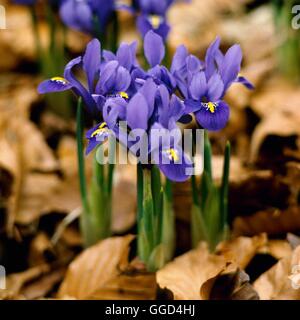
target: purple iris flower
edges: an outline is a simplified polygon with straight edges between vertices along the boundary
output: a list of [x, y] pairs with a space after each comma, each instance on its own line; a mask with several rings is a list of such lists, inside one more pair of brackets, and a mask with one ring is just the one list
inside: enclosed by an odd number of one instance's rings
[[152, 78], [157, 85], [164, 84], [168, 89], [170, 93], [174, 92], [176, 88], [176, 83], [175, 79], [168, 69], [165, 66], [161, 65], [163, 59], [165, 55], [165, 46], [163, 40], [159, 35], [152, 31], [149, 31], [146, 35], [144, 39], [144, 54], [149, 65], [151, 69], [145, 71], [141, 68], [136, 68], [132, 73], [132, 77], [135, 81], [138, 87], [145, 82], [145, 79]]
[[157, 147], [151, 149], [152, 155], [152, 160], [159, 168], [162, 173], [169, 179], [173, 181], [180, 182], [186, 181], [191, 175], [193, 171], [193, 164], [191, 160], [184, 152], [182, 148], [181, 133], [179, 128], [174, 129], [172, 130], [164, 128], [160, 123], [155, 123], [152, 128], [152, 130], [156, 130], [160, 132], [159, 134], [161, 138]]
[[[159, 168], [169, 180], [180, 182], [188, 179], [193, 169], [193, 164], [189, 157], [184, 152], [182, 148], [182, 134], [177, 124], [186, 114], [186, 108], [182, 101], [174, 94], [170, 95], [167, 89], [164, 85], [158, 86], [158, 93], [156, 96], [156, 102], [158, 105], [157, 117], [152, 117], [155, 121], [150, 130], [150, 134], [154, 132], [153, 130], [157, 130], [160, 132], [161, 138], [155, 146], [152, 143], [151, 148], [152, 161], [157, 164]], [[151, 138], [151, 142], [156, 140]]]
[[[125, 43], [121, 43], [116, 53], [117, 54], [112, 53], [111, 51], [103, 50], [103, 57], [106, 62], [115, 61], [116, 61], [131, 74], [135, 69], [139, 68], [139, 65], [136, 57], [137, 53], [136, 54], [137, 48], [137, 43], [136, 41], [130, 44]], [[130, 85], [126, 91], [126, 95], [129, 97], [136, 93], [136, 87], [134, 78], [131, 78], [131, 82]]]
[[[141, 129], [146, 131], [148, 135], [147, 143], [149, 154], [152, 160], [168, 178], [174, 181], [184, 181], [188, 179], [191, 174], [193, 166], [191, 161], [184, 153], [181, 146], [181, 132], [176, 123], [185, 113], [185, 107], [182, 101], [174, 95], [170, 96], [169, 92], [165, 85], [157, 85], [150, 77], [145, 83], [135, 96], [130, 100], [126, 109], [126, 121], [131, 129]], [[135, 148], [130, 148], [130, 151], [137, 155]]]
[[[131, 79], [129, 71], [124, 68], [118, 61], [114, 60], [107, 62], [103, 61], [101, 53], [101, 44], [96, 38], [87, 45], [86, 51], [83, 57], [78, 57], [69, 62], [65, 68], [64, 77], [54, 77], [41, 83], [38, 88], [38, 92], [42, 94], [46, 93], [66, 91], [71, 89], [76, 95], [82, 97], [90, 114], [96, 118], [101, 116], [103, 106], [108, 98], [120, 96], [127, 99], [129, 95], [125, 92], [129, 87], [131, 83]], [[74, 75], [73, 70], [76, 67], [80, 67], [85, 74], [87, 85], [83, 85]]]
[[124, 67], [116, 60], [113, 60], [106, 63], [102, 64], [101, 69], [100, 76], [95, 88], [93, 96], [97, 104], [98, 109], [102, 114], [103, 108], [105, 103], [108, 98], [116, 98], [120, 97], [126, 100], [130, 98], [129, 97], [128, 90], [131, 84], [132, 80], [129, 71]]
[[112, 16], [115, 9], [115, 5], [114, 0], [63, 0], [60, 9], [60, 15], [62, 20], [65, 24], [71, 28], [84, 32], [92, 34], [99, 32], [103, 33], [107, 24]]
[[166, 16], [167, 16], [167, 12], [170, 7], [177, 0], [133, 0], [131, 6], [125, 5], [119, 5], [118, 8], [125, 9], [132, 13], [137, 15], [137, 26], [139, 31], [143, 37], [151, 30], [158, 34], [159, 34], [165, 41], [170, 31], [170, 27], [168, 24]]
[[[183, 152], [181, 144], [181, 132], [176, 123], [186, 114], [184, 103], [175, 95], [171, 95], [165, 85], [157, 85], [152, 78], [148, 78], [135, 95], [128, 100], [121, 97], [111, 98], [107, 99], [102, 109], [103, 121], [87, 132], [86, 136], [89, 142], [86, 153], [88, 153], [98, 146], [106, 141], [110, 135], [116, 137], [119, 142], [124, 145], [141, 161], [143, 161], [140, 148], [140, 144], [136, 143], [142, 138], [138, 136], [135, 142], [134, 129], [142, 130], [146, 135], [146, 140], [144, 140], [146, 151], [146, 160], [152, 159], [151, 163], [156, 164], [165, 175], [170, 179], [174, 181], [184, 181], [188, 179], [191, 174], [193, 166], [192, 162], [187, 155]], [[120, 121], [126, 121], [129, 131], [124, 132], [120, 126]], [[155, 135], [153, 138], [154, 130], [159, 130], [160, 140]]]
[[115, 0], [89, 0], [92, 10], [96, 18], [96, 22], [100, 27], [100, 31], [104, 33], [105, 28], [113, 14], [115, 10]]
[[114, 136], [121, 142], [125, 142], [127, 131], [125, 134], [119, 126], [119, 121], [126, 121], [126, 109], [128, 104], [127, 100], [121, 97], [114, 98], [108, 98], [104, 104], [103, 109], [102, 116], [103, 120], [91, 129], [87, 131], [86, 136], [88, 140], [88, 144], [86, 150], [86, 154], [88, 154], [93, 150], [99, 145], [103, 144], [110, 136]]
[[[66, 91], [71, 89], [76, 95], [81, 97], [85, 103], [90, 114], [95, 115], [97, 112], [97, 106], [94, 98], [93, 97], [95, 80], [99, 78], [100, 73], [101, 59], [101, 44], [97, 39], [93, 39], [87, 46], [86, 51], [83, 57], [78, 57], [70, 61], [66, 66], [64, 72], [64, 77], [54, 77], [50, 79], [43, 81], [38, 87], [38, 92], [41, 94]], [[87, 87], [80, 82], [74, 75], [73, 70], [76, 67], [81, 67], [85, 74], [87, 82]]]
[[60, 15], [61, 19], [65, 25], [73, 29], [87, 33], [93, 33], [94, 26], [93, 23], [93, 12], [88, 0], [63, 0], [59, 10]]
[[196, 56], [189, 55], [184, 45], [178, 48], [174, 56], [171, 71], [177, 82], [178, 87], [185, 99], [185, 103], [189, 112], [194, 112], [198, 122], [203, 128], [214, 131], [224, 128], [229, 119], [230, 113], [229, 107], [223, 99], [227, 91], [232, 84], [236, 82], [241, 83], [251, 90], [254, 86], [246, 79], [239, 75], [242, 59], [242, 52], [239, 45], [235, 45], [230, 48], [224, 56], [219, 48], [220, 44], [220, 38], [217, 38], [210, 46], [207, 51], [204, 61], [199, 60]]

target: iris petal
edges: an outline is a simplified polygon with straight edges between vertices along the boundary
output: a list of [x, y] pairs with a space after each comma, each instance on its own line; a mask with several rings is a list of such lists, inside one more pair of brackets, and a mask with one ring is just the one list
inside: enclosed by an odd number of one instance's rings
[[54, 92], [60, 92], [68, 90], [72, 88], [72, 86], [69, 82], [62, 78], [55, 78], [47, 80], [46, 80], [39, 84], [38, 88], [38, 92], [41, 94], [49, 93]]
[[[159, 168], [166, 177], [171, 180], [177, 182], [183, 182], [187, 180], [191, 175], [193, 170], [193, 166], [192, 162], [183, 152], [181, 148], [178, 147], [174, 149], [176, 153], [176, 160], [178, 161], [171, 160], [170, 159], [169, 164], [160, 163], [158, 166]], [[164, 159], [167, 155], [166, 150], [162, 150], [162, 152]]]
[[127, 107], [127, 122], [131, 129], [140, 129], [147, 130], [148, 126], [148, 106], [147, 102], [145, 98], [141, 93], [137, 93], [130, 101]]
[[165, 55], [165, 47], [162, 38], [158, 35], [152, 31], [149, 31], [146, 35], [144, 39], [144, 49], [145, 55], [151, 67], [153, 67], [160, 64]]
[[237, 77], [241, 67], [242, 57], [242, 51], [240, 46], [238, 45], [234, 45], [230, 48], [229, 48], [224, 58], [222, 67], [221, 71], [221, 75], [224, 83], [224, 90], [227, 90], [228, 88]]
[[191, 95], [194, 100], [200, 100], [205, 94], [207, 90], [207, 83], [206, 79], [205, 74], [204, 72], [200, 72], [196, 74], [193, 76], [189, 89]]
[[95, 78], [98, 73], [100, 68], [101, 52], [101, 45], [98, 39], [94, 39], [88, 43], [85, 54], [83, 57], [83, 68], [87, 76], [89, 89], [90, 92], [93, 92]]
[[223, 101], [218, 101], [216, 107], [213, 112], [210, 111], [205, 104], [202, 103], [202, 107], [195, 113], [196, 118], [199, 124], [205, 129], [213, 131], [217, 131], [223, 129], [226, 125], [229, 119], [230, 114], [230, 110], [228, 105]]
[[216, 73], [209, 79], [208, 84], [208, 89], [207, 96], [210, 102], [211, 101], [215, 101], [219, 100], [222, 96], [224, 91], [224, 84], [222, 80], [220, 75], [217, 73]]
[[235, 82], [243, 84], [245, 87], [251, 90], [253, 90], [255, 88], [253, 84], [248, 80], [244, 77], [243, 76], [239, 76], [236, 80]]
[[81, 64], [82, 63], [82, 59], [81, 57], [77, 57], [69, 62], [65, 67], [64, 76], [69, 82], [73, 87], [74, 92], [78, 95], [82, 97], [90, 113], [93, 114], [97, 111], [96, 104], [92, 96], [88, 91], [76, 78], [73, 73], [73, 68]]

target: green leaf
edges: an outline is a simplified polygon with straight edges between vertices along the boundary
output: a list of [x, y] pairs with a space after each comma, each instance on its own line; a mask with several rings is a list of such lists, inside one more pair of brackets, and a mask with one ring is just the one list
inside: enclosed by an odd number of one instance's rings
[[191, 226], [192, 244], [194, 248], [200, 243], [198, 242], [204, 241], [208, 242], [209, 240], [207, 231], [207, 227], [204, 219], [202, 210], [201, 210], [200, 206], [194, 204], [192, 205], [191, 218]]
[[147, 267], [148, 271], [153, 272], [155, 272], [163, 267], [165, 263], [165, 249], [163, 244], [162, 243], [155, 247], [150, 256], [147, 263]]
[[211, 188], [209, 193], [205, 202], [205, 206], [204, 210], [207, 224], [208, 236], [210, 248], [213, 251], [218, 243], [220, 239], [221, 222], [220, 209], [220, 193], [218, 189], [219, 188], [214, 187], [212, 188]]
[[227, 142], [225, 152], [223, 169], [223, 173], [222, 182], [220, 190], [220, 209], [221, 223], [221, 227], [224, 231], [225, 230], [228, 223], [228, 203], [229, 183], [230, 162], [231, 147], [229, 142]]
[[[175, 223], [175, 216], [173, 206], [172, 197], [170, 201], [170, 194], [169, 196], [167, 189], [170, 187], [166, 187], [164, 192], [163, 193], [163, 207], [161, 227], [161, 231], [160, 242], [164, 245], [165, 255], [165, 262], [166, 262], [170, 261], [173, 257], [175, 249], [175, 240], [176, 236]], [[170, 185], [170, 183], [167, 184]]]
[[161, 180], [160, 171], [155, 165], [151, 167], [151, 187], [153, 200], [154, 208], [155, 215], [158, 216], [161, 214], [162, 209], [162, 205], [161, 184]]

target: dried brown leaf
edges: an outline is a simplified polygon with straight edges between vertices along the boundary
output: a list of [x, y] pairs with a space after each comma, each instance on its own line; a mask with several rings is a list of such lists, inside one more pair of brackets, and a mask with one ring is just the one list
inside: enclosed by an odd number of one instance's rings
[[271, 78], [271, 80], [263, 87], [259, 93], [255, 95], [251, 101], [251, 106], [256, 113], [263, 119], [256, 127], [251, 140], [250, 156], [250, 160], [254, 161], [258, 158], [260, 149], [262, 145], [268, 136], [273, 135], [283, 137], [300, 136], [300, 102], [300, 91], [298, 86], [294, 86], [285, 80], [280, 78]]
[[6, 290], [0, 290], [0, 299], [35, 299], [44, 297], [48, 292], [50, 292], [57, 283], [60, 282], [64, 274], [64, 268], [53, 268], [47, 264], [43, 264], [27, 270], [23, 272], [9, 275], [6, 280]]
[[270, 300], [274, 299], [279, 300], [299, 300], [300, 298], [299, 282], [300, 258], [300, 247], [297, 247], [291, 256], [286, 257], [282, 259], [270, 269], [259, 277], [254, 283], [254, 287], [257, 291], [261, 299], [266, 300]]
[[206, 243], [201, 243], [197, 248], [177, 258], [173, 261], [167, 264], [165, 267], [158, 271], [156, 276], [158, 285], [163, 289], [167, 289], [172, 292], [175, 300], [201, 300], [200, 291], [201, 287], [207, 280], [216, 276], [226, 267], [226, 260], [224, 256], [219, 256], [209, 253]]
[[259, 298], [257, 293], [249, 283], [250, 279], [248, 275], [243, 271], [238, 268], [235, 264], [230, 264], [222, 271], [216, 276], [208, 280], [202, 285], [200, 295], [205, 300], [258, 300]]
[[[140, 290], [139, 278], [132, 277], [134, 284], [135, 282], [138, 288], [132, 288], [129, 280], [124, 273], [128, 265], [129, 245], [135, 236], [129, 235], [124, 237], [115, 237], [106, 239], [87, 249], [76, 258], [70, 265], [65, 278], [59, 290], [58, 297], [61, 298], [66, 296], [78, 299], [87, 299], [90, 297], [105, 299], [114, 296], [118, 293], [122, 292], [122, 285], [125, 285], [125, 293], [123, 299], [129, 298], [133, 295], [136, 296], [138, 290]], [[143, 282], [149, 288], [148, 278]], [[128, 291], [128, 296], [125, 295]]]
[[245, 269], [246, 267], [259, 250], [267, 244], [267, 239], [266, 234], [260, 234], [262, 235], [255, 236], [251, 238], [245, 237], [239, 237], [229, 241], [225, 241], [219, 244], [216, 250], [217, 254], [224, 256], [227, 261], [231, 261], [235, 263], [240, 269]]
[[150, 273], [146, 272], [144, 265], [140, 266], [138, 261], [135, 260], [123, 270], [121, 274], [107, 282], [100, 288], [95, 291], [92, 295], [88, 297], [89, 299], [100, 300], [151, 300], [155, 299], [156, 295], [157, 286], [156, 282], [155, 273]]
[[264, 254], [268, 254], [272, 256], [276, 259], [279, 260], [283, 258], [291, 256], [292, 252], [292, 248], [288, 241], [284, 240], [268, 240], [268, 241], [265, 246], [261, 247], [258, 251], [257, 253]]
[[282, 234], [282, 233], [299, 231], [300, 227], [300, 210], [298, 206], [294, 206], [289, 208], [285, 210], [276, 209], [272, 209], [260, 211], [250, 216], [238, 217], [234, 220], [233, 225], [233, 233], [237, 236], [244, 235], [248, 236], [252, 236], [259, 233], [265, 232], [270, 235]]

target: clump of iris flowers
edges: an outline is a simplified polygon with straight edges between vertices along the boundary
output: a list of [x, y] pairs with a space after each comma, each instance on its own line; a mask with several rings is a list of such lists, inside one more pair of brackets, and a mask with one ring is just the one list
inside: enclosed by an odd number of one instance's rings
[[[150, 271], [155, 271], [171, 259], [174, 251], [174, 214], [172, 206], [172, 182], [182, 182], [188, 180], [193, 172], [194, 165], [190, 156], [184, 152], [181, 142], [183, 138], [179, 125], [191, 122], [193, 114], [201, 128], [210, 131], [221, 130], [229, 120], [230, 108], [224, 100], [225, 93], [233, 83], [241, 83], [249, 88], [253, 88], [250, 82], [240, 75], [242, 55], [240, 47], [236, 44], [224, 54], [219, 50], [220, 38], [216, 39], [209, 48], [204, 62], [190, 54], [183, 45], [176, 50], [170, 70], [162, 64], [165, 53], [165, 45], [162, 37], [150, 29], [144, 37], [144, 55], [150, 67], [146, 69], [140, 66], [136, 57], [136, 43], [128, 44], [122, 43], [116, 53], [102, 49], [99, 41], [95, 39], [90, 42], [83, 57], [76, 58], [67, 64], [63, 77], [54, 77], [41, 83], [39, 87], [39, 93], [72, 90], [84, 104], [87, 111], [94, 120], [95, 124], [86, 134], [87, 144], [86, 153], [90, 153], [104, 145], [112, 136], [137, 158], [138, 246], [138, 255]], [[192, 179], [194, 204], [203, 211], [196, 210], [197, 218], [193, 227], [199, 233], [194, 238], [199, 240], [216, 241], [217, 233], [212, 231], [209, 237], [199, 236], [200, 229], [206, 233], [216, 221], [207, 225], [202, 223], [203, 214], [217, 216], [219, 211], [226, 212], [228, 187], [229, 149], [226, 151], [224, 175], [224, 182], [219, 192], [212, 183], [210, 157], [211, 153], [206, 133], [205, 162], [202, 180], [201, 195], [202, 206], [197, 200], [199, 190], [194, 175]], [[86, 198], [86, 189], [81, 180], [84, 208], [88, 228], [102, 220], [96, 215], [89, 216], [93, 201], [89, 203]], [[82, 102], [78, 106], [79, 114], [77, 119], [78, 135], [78, 149], [82, 152]], [[100, 175], [101, 187], [109, 186], [106, 201], [111, 200], [111, 168], [106, 176]], [[75, 68], [81, 68], [86, 79], [82, 80], [75, 76]], [[134, 136], [135, 130], [142, 130], [144, 135], [135, 141]], [[151, 134], [159, 130], [160, 138], [154, 141]], [[141, 153], [140, 139], [146, 147], [146, 153]], [[96, 173], [105, 171], [100, 163]], [[80, 153], [79, 157], [79, 165], [83, 160]], [[124, 131], [123, 123], [128, 126]]]

